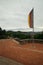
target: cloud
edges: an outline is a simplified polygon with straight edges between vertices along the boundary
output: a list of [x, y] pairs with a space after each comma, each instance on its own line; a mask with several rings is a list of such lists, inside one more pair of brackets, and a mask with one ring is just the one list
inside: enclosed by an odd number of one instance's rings
[[39, 27], [43, 26], [43, 7], [42, 9], [43, 4], [43, 0], [32, 0], [34, 1], [30, 0], [0, 0], [0, 26], [5, 27], [3, 28], [8, 28], [12, 27], [10, 28], [14, 27], [18, 28], [16, 27], [26, 27], [27, 29], [28, 25], [28, 15], [32, 8], [34, 7], [34, 25], [35, 27]]

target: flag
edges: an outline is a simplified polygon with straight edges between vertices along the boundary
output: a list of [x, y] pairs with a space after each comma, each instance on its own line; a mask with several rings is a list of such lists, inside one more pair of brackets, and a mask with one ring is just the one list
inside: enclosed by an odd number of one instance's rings
[[29, 14], [28, 17], [28, 23], [30, 28], [33, 28], [33, 9], [32, 9]]

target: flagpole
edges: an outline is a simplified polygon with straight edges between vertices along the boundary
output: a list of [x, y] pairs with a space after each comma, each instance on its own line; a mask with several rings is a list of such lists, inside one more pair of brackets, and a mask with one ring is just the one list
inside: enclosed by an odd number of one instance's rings
[[34, 47], [35, 47], [34, 44], [34, 7], [33, 10], [33, 15], [32, 13], [33, 17], [33, 27], [32, 38], [33, 42], [32, 40], [33, 46]]
[[33, 27], [32, 38], [33, 41], [32, 42], [34, 47], [34, 24]]

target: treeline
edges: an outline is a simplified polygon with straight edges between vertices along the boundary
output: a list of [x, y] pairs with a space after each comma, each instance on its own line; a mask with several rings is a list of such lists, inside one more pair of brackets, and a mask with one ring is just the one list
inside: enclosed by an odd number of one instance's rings
[[7, 34], [6, 30], [2, 30], [2, 28], [0, 28], [0, 39], [6, 39], [7, 38]]
[[[23, 32], [19, 31], [15, 32], [16, 31], [10, 31], [2, 30], [2, 28], [0, 28], [0, 39], [2, 39], [13, 38], [26, 39], [32, 39], [33, 35], [32, 36], [32, 32]], [[40, 32], [34, 32], [34, 39], [43, 39], [43, 32], [38, 33]]]

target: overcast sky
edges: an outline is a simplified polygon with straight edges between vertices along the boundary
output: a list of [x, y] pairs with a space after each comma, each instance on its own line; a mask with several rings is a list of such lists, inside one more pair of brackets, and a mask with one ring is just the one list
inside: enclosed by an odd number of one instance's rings
[[28, 23], [28, 15], [32, 8], [34, 8], [34, 26], [35, 30], [43, 30], [43, 0], [0, 0], [0, 26], [4, 29], [20, 29], [20, 28], [24, 30], [25, 29], [26, 30], [28, 30], [26, 29], [31, 30], [31, 28], [29, 28]]

